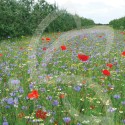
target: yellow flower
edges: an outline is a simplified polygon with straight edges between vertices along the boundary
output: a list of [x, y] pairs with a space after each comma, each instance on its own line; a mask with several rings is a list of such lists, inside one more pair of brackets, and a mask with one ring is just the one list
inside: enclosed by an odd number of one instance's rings
[[87, 38], [82, 39], [85, 40], [87, 40]]
[[29, 81], [27, 82], [31, 81], [30, 77], [27, 81]]
[[9, 91], [9, 89], [4, 89], [7, 91]]
[[27, 52], [22, 53], [26, 55], [29, 53]]
[[27, 63], [30, 63], [32, 61], [27, 61]]
[[28, 50], [33, 50], [33, 48], [32, 47], [28, 47]]
[[76, 67], [77, 65], [76, 64], [72, 64], [71, 66]]

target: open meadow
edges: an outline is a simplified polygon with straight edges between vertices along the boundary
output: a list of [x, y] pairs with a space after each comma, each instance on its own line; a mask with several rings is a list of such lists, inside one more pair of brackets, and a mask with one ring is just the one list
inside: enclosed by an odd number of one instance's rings
[[37, 42], [34, 42], [32, 37], [27, 37], [23, 36], [18, 39], [11, 39], [5, 40], [0, 43], [0, 124], [7, 125], [121, 125], [125, 124], [125, 33], [106, 26], [97, 26], [92, 28], [72, 31], [62, 33], [60, 32], [48, 34], [43, 34]]

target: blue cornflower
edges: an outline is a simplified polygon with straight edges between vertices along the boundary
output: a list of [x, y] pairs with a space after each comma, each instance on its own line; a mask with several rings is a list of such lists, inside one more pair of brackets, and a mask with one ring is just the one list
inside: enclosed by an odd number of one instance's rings
[[56, 100], [53, 101], [53, 106], [58, 106], [59, 102]]
[[77, 123], [77, 125], [81, 125], [81, 123]]
[[11, 83], [15, 85], [20, 84], [20, 80], [11, 80]]
[[27, 110], [27, 106], [22, 106], [21, 109], [23, 110]]
[[46, 67], [48, 65], [46, 63], [42, 63], [42, 67]]
[[125, 101], [122, 101], [121, 104], [124, 105], [125, 105]]
[[18, 98], [16, 98], [18, 97], [14, 98], [14, 104], [16, 104], [17, 106], [18, 102]]
[[4, 107], [7, 109], [9, 109], [11, 107], [8, 105]]
[[15, 96], [16, 94], [17, 93], [14, 92], [10, 93], [10, 96]]
[[34, 88], [34, 84], [30, 83], [32, 84], [29, 84], [29, 89], [33, 89]]
[[74, 89], [75, 91], [79, 92], [81, 89], [81, 87], [79, 86], [75, 86]]
[[3, 119], [3, 124], [1, 125], [9, 125], [5, 117]]
[[38, 109], [42, 108], [42, 105], [38, 105], [36, 106]]
[[41, 88], [41, 92], [46, 92], [46, 89], [45, 88]]
[[29, 68], [27, 72], [29, 75], [31, 72], [31, 70]]
[[24, 89], [21, 87], [20, 86], [19, 91], [20, 93], [24, 93]]
[[65, 123], [69, 123], [71, 120], [71, 118], [69, 117], [64, 117], [63, 120]]
[[125, 119], [121, 121], [124, 123], [125, 125]]
[[50, 101], [52, 100], [52, 96], [47, 96], [46, 99]]
[[4, 121], [2, 125], [9, 125], [7, 121]]
[[120, 95], [116, 95], [118, 94], [114, 95], [114, 98], [117, 99], [121, 98]]
[[110, 107], [108, 110], [108, 112], [112, 112], [116, 111], [116, 108], [114, 108]]
[[44, 77], [42, 76], [38, 76], [39, 79], [42, 79]]
[[8, 104], [13, 105], [14, 105], [14, 101], [13, 98], [8, 98], [7, 101]]

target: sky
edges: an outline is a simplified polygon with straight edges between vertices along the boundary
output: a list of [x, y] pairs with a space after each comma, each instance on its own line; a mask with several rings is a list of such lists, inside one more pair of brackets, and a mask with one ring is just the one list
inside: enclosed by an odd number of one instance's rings
[[119, 18], [125, 16], [125, 0], [46, 0], [47, 2], [53, 4], [51, 3], [55, 3], [60, 7], [58, 8], [65, 9], [69, 12], [73, 14], [75, 14], [75, 13], [82, 17], [88, 18], [94, 20], [95, 23], [99, 23], [106, 24], [110, 22], [111, 20]]

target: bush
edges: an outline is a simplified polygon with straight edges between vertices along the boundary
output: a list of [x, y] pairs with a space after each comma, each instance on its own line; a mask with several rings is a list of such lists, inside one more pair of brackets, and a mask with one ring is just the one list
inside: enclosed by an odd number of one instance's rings
[[125, 17], [123, 17], [119, 19], [115, 19], [109, 22], [111, 23], [109, 23], [113, 28], [117, 29], [121, 29], [124, 30], [125, 28]]
[[[49, 4], [44, 0], [38, 0], [38, 2], [35, 2], [35, 0], [0, 0], [0, 38], [7, 38], [8, 36], [13, 37], [17, 37], [27, 35], [32, 35], [39, 24], [49, 13], [55, 10], [59, 10], [56, 4]], [[77, 28], [77, 26], [74, 19], [76, 17], [80, 19], [82, 27], [83, 26], [87, 26], [92, 25], [95, 23], [92, 20], [80, 17], [78, 15], [74, 15], [70, 14], [65, 10], [63, 10], [63, 12], [61, 16], [60, 16], [56, 19], [49, 25], [45, 31], [48, 32], [66, 31], [69, 30], [76, 28]]]

